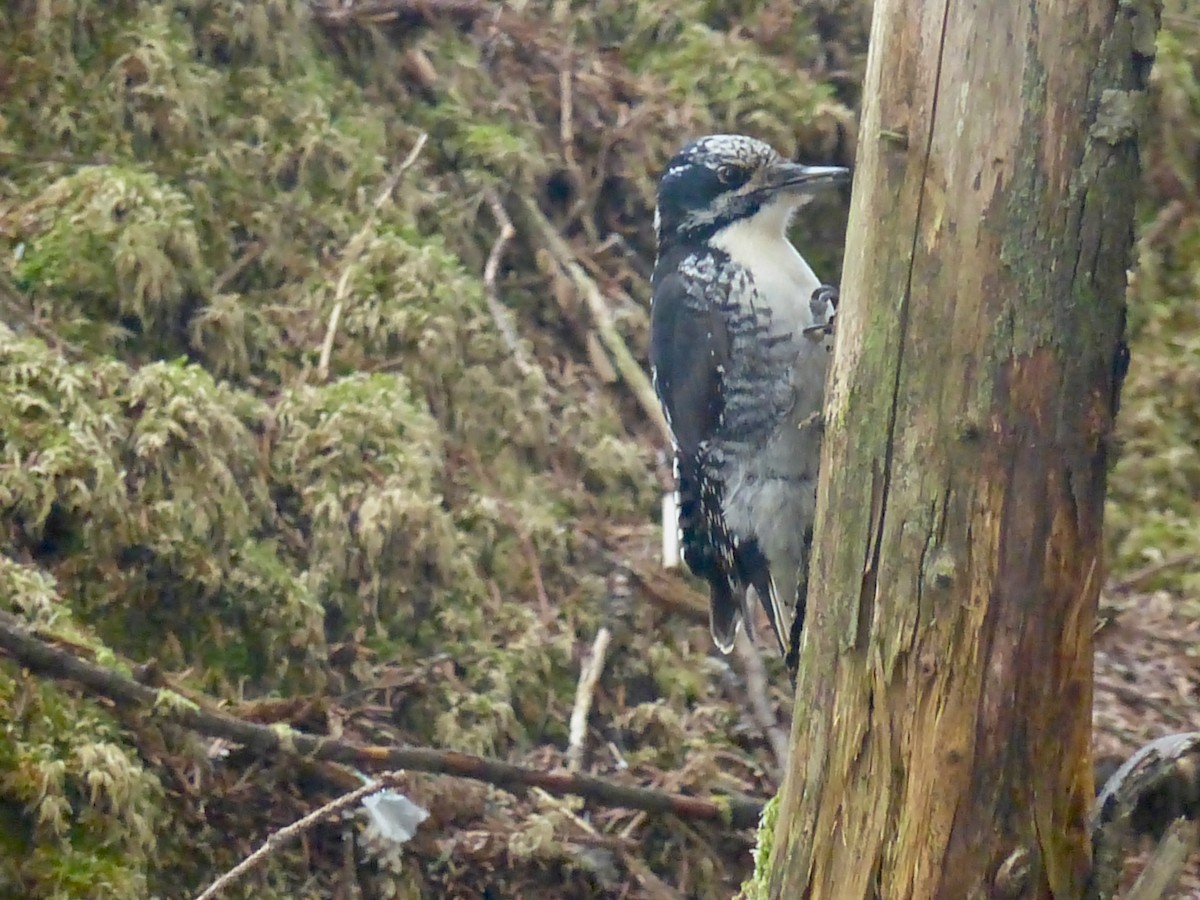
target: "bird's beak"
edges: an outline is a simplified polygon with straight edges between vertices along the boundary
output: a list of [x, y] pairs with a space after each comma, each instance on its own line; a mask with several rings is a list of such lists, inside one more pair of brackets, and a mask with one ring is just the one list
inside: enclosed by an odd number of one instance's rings
[[848, 182], [850, 178], [850, 171], [844, 167], [810, 166], [789, 162], [779, 162], [772, 165], [766, 172], [766, 189], [772, 193], [808, 194], [824, 187]]

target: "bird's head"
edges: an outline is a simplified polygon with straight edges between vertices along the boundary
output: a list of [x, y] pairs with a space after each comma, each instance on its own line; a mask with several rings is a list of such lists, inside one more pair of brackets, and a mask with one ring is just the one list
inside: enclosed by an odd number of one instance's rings
[[751, 220], [764, 229], [764, 235], [783, 235], [793, 214], [820, 188], [848, 181], [849, 173], [846, 168], [809, 166], [788, 161], [765, 142], [743, 135], [707, 135], [688, 144], [670, 160], [660, 180], [654, 224], [660, 248], [671, 243], [706, 241], [731, 224]]

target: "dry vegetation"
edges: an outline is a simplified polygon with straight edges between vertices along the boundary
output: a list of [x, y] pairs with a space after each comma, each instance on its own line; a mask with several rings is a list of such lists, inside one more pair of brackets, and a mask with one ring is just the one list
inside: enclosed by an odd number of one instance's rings
[[[587, 770], [675, 790], [772, 792], [775, 762], [737, 670], [711, 652], [700, 593], [657, 569], [659, 435], [599, 337], [596, 320], [526, 203], [550, 220], [605, 297], [616, 333], [644, 360], [653, 177], [684, 136], [715, 130], [750, 131], [807, 160], [851, 162], [869, 3], [764, 0], [493, 4], [468, 0], [318, 5], [300, 0], [177, 0], [173, 3], [22, 0], [0, 12], [0, 605], [82, 654], [121, 669], [152, 659], [180, 692], [204, 690], [245, 718], [371, 742], [456, 748], [548, 768], [562, 764], [579, 663], [601, 623], [615, 634], [593, 711]], [[180, 897], [196, 892], [277, 828], [357, 782], [262, 759], [124, 713], [0, 663], [0, 892], [32, 897]], [[232, 893], [259, 897], [728, 897], [748, 872], [753, 834], [414, 775], [405, 787], [433, 816], [401, 852], [366, 839], [348, 856], [341, 835], [364, 832], [360, 818], [324, 825]], [[1117, 575], [1200, 547], [1200, 8], [1176, 0], [1160, 41], [1139, 267], [1129, 309], [1134, 358], [1122, 410], [1122, 453], [1112, 478], [1111, 530]], [[1136, 584], [1162, 593], [1157, 635], [1200, 617], [1200, 567], [1192, 559]], [[834, 198], [796, 233], [822, 272], [836, 273], [845, 199]], [[497, 196], [515, 228], [490, 286], [483, 271], [501, 228], [487, 198]], [[1113, 598], [1119, 636], [1142, 604], [1128, 591]], [[1189, 686], [1172, 704], [1194, 709], [1188, 646], [1173, 650]], [[628, 569], [633, 594], [613, 596], [611, 575]], [[1117, 709], [1114, 753], [1135, 736]]]

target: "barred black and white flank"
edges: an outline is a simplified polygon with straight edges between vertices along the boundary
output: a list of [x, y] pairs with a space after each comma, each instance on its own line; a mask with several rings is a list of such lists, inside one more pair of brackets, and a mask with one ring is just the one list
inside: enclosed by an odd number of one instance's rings
[[849, 178], [844, 168], [804, 166], [787, 161], [762, 141], [739, 135], [713, 135], [691, 142], [670, 161], [659, 185], [656, 218], [658, 253], [652, 283], [651, 361], [656, 389], [673, 435], [683, 556], [691, 570], [711, 585], [711, 631], [718, 648], [729, 653], [742, 620], [750, 627], [753, 595], [764, 605], [782, 653], [787, 653], [803, 619], [822, 430], [819, 423], [837, 293], [820, 282], [786, 237], [788, 223], [814, 190]]

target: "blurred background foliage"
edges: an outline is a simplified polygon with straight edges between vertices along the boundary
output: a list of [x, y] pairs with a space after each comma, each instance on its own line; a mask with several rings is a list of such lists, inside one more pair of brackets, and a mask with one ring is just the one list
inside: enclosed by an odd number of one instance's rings
[[[580, 658], [602, 621], [619, 634], [599, 701], [605, 741], [590, 767], [676, 788], [770, 790], [771, 758], [726, 661], [711, 657], [701, 595], [656, 572], [660, 443], [653, 425], [615, 374], [584, 303], [517, 202], [530, 197], [558, 228], [607, 298], [618, 333], [644, 362], [654, 177], [685, 137], [718, 130], [751, 132], [806, 161], [851, 163], [870, 9], [866, 0], [646, 0], [331, 4], [288, 0], [17, 0], [0, 11], [0, 604], [110, 666], [149, 660], [245, 714], [377, 742], [413, 741], [551, 766], [563, 746]], [[221, 750], [189, 735], [167, 734], [0, 661], [0, 891], [37, 898], [177, 896], [196, 890], [330, 788], [283, 768], [224, 765]], [[1124, 397], [1109, 513], [1114, 569], [1123, 574], [1200, 547], [1200, 12], [1191, 0], [1170, 0], [1159, 45], [1130, 327], [1134, 358]], [[397, 855], [364, 846], [355, 878], [369, 896], [498, 896], [610, 896], [611, 864], [569, 841], [570, 811], [485, 790], [414, 780], [444, 827], [489, 838], [468, 845], [451, 836]], [[749, 846], [689, 826], [615, 813], [595, 825], [633, 839], [654, 870], [691, 897], [729, 896], [749, 866]], [[336, 824], [305, 849], [283, 853], [242, 889], [257, 897], [338, 897], [344, 866]], [[837, 276], [846, 197], [826, 197], [795, 233], [820, 273]], [[1200, 615], [1200, 566], [1163, 569], [1152, 581]], [[492, 286], [482, 276], [500, 229], [487, 197], [497, 197], [516, 227]], [[609, 576], [626, 566], [635, 577], [634, 603], [614, 604]]]

